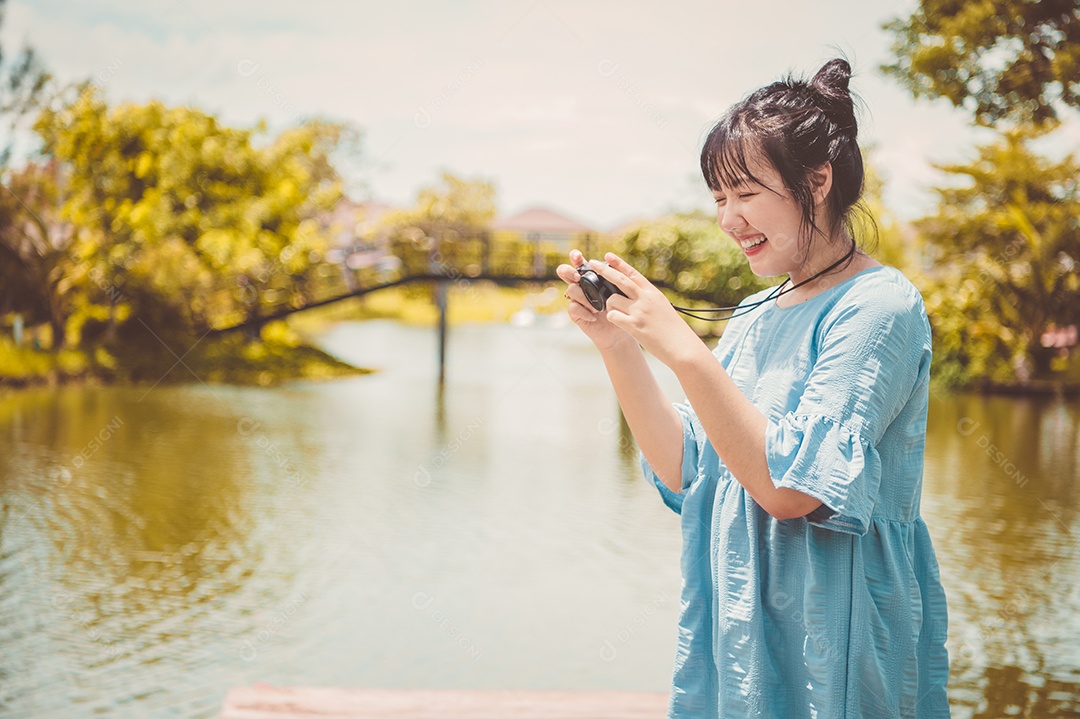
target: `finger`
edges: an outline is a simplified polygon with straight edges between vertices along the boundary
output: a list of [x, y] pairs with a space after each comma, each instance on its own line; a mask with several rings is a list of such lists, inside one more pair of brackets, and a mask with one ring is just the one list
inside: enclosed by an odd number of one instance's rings
[[642, 286], [649, 284], [648, 280], [638, 271], [623, 259], [611, 252], [605, 253], [605, 261], [612, 267], [620, 272], [636, 284]]
[[556, 273], [559, 278], [568, 283], [578, 283], [580, 280], [580, 274], [573, 266], [566, 264], [560, 264], [556, 269]]
[[629, 333], [631, 327], [629, 314], [628, 315], [616, 308], [610, 306], [610, 300], [605, 313], [605, 318], [609, 323], [617, 328]]
[[620, 271], [597, 260], [591, 260], [589, 264], [591, 268], [603, 277], [611, 282], [630, 298], [633, 299], [637, 297], [638, 286], [628, 277]]
[[614, 294], [606, 300], [605, 307], [606, 311], [613, 311], [624, 314], [628, 314], [633, 300]]
[[580, 286], [575, 284], [571, 284], [563, 295], [573, 303], [581, 305], [592, 314], [596, 314], [598, 312], [588, 300]]
[[585, 259], [582, 253], [578, 249], [573, 249], [569, 254], [570, 262], [574, 267], [578, 267], [585, 263]]
[[571, 319], [576, 322], [597, 322], [597, 317], [595, 311], [591, 307], [587, 308], [576, 302], [571, 302], [568, 309], [568, 313]]

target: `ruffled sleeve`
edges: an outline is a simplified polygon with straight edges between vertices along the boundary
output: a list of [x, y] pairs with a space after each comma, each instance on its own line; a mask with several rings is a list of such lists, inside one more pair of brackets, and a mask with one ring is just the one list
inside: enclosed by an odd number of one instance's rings
[[681, 492], [673, 492], [656, 474], [643, 455], [640, 456], [640, 462], [644, 476], [656, 486], [665, 504], [674, 511], [681, 514], [683, 501], [686, 492], [697, 475], [698, 471], [698, 459], [699, 453], [698, 436], [692, 411], [688, 404], [675, 404], [674, 406], [682, 422], [683, 434], [683, 446]]
[[820, 500], [824, 504], [806, 516], [807, 521], [823, 527], [860, 535], [867, 533], [877, 500], [882, 464], [877, 448], [885, 432], [919, 386], [928, 381], [931, 350], [929, 327], [921, 297], [912, 285], [884, 284], [855, 301], [833, 308], [819, 327], [811, 369], [796, 408], [768, 422], [765, 437], [766, 459], [774, 486], [794, 489]]
[[820, 500], [824, 504], [805, 517], [813, 524], [859, 535], [867, 533], [881, 474], [880, 458], [876, 449], [860, 434], [825, 416], [789, 413], [777, 422], [769, 422], [766, 431], [766, 455], [770, 473], [776, 486], [794, 489]]

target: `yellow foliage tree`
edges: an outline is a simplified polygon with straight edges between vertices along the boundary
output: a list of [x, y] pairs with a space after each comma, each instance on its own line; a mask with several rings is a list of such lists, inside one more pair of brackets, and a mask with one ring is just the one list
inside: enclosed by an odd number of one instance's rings
[[979, 157], [970, 164], [943, 166], [941, 170], [967, 181], [939, 189], [938, 213], [917, 223], [919, 230], [937, 256], [936, 269], [924, 290], [936, 340], [935, 364], [956, 383], [990, 382], [999, 383], [1060, 378], [1063, 367], [1055, 368], [1051, 362], [1059, 349], [1042, 346], [1044, 333], [1080, 323], [1080, 198], [1080, 166], [1072, 156], [1053, 162], [1034, 153], [1029, 146], [1030, 137], [1019, 130], [1003, 133], [995, 143], [979, 148]]
[[92, 87], [83, 86], [71, 101], [43, 111], [34, 127], [44, 141], [44, 152], [59, 163], [65, 182], [63, 213], [76, 229], [75, 260], [97, 274], [110, 303], [126, 303], [143, 322], [199, 334], [226, 321], [258, 317], [268, 297], [303, 303], [311, 268], [321, 260], [327, 240], [317, 218], [340, 198], [341, 184], [330, 157], [352, 128], [329, 122], [311, 122], [267, 140], [263, 123], [251, 129], [230, 128], [198, 109], [167, 106], [159, 102], [108, 106]]

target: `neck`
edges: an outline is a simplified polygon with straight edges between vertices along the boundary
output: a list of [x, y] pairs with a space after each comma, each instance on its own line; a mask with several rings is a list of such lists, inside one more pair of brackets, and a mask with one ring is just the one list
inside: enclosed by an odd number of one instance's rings
[[809, 261], [789, 273], [789, 279], [793, 286], [805, 283], [807, 288], [811, 288], [825, 277], [816, 278], [813, 282], [807, 282], [819, 273], [828, 270], [827, 274], [837, 269], [844, 259], [853, 254], [854, 241], [845, 233], [839, 237], [829, 242], [826, 248], [819, 252]]

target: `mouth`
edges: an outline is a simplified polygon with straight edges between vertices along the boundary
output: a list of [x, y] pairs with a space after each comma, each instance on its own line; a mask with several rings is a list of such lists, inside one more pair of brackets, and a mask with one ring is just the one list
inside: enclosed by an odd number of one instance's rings
[[743, 238], [736, 238], [738, 243], [745, 254], [749, 255], [754, 254], [767, 242], [767, 238], [763, 234], [759, 234]]

